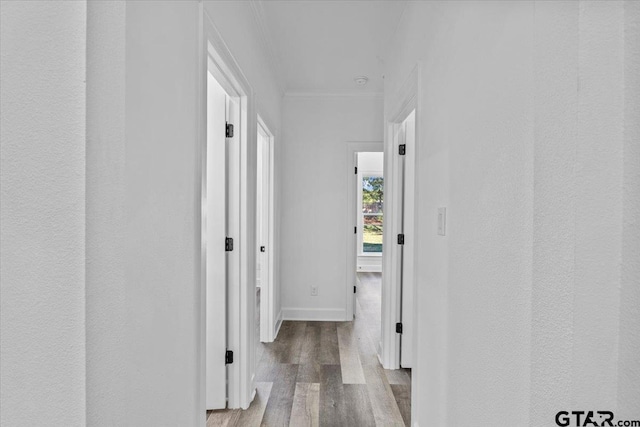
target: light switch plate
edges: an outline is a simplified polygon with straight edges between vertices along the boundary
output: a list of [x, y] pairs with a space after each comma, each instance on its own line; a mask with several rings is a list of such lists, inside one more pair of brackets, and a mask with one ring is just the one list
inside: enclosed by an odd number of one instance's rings
[[437, 228], [437, 234], [443, 236], [447, 235], [446, 234], [446, 207], [440, 207], [439, 209], [438, 207]]

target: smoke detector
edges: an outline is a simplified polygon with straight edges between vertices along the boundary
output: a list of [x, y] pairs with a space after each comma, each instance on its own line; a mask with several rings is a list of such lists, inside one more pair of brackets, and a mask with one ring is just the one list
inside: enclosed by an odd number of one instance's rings
[[362, 86], [366, 85], [369, 79], [365, 76], [358, 76], [354, 78], [355, 83], [360, 86]]

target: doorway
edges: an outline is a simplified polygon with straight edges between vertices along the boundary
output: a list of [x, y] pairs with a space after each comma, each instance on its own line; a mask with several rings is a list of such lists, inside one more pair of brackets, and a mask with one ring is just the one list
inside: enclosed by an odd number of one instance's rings
[[395, 134], [398, 151], [398, 206], [399, 210], [397, 239], [398, 259], [397, 283], [399, 284], [400, 301], [399, 308], [399, 320], [396, 331], [399, 335], [400, 341], [400, 368], [413, 368], [414, 344], [414, 295], [415, 289], [414, 270], [415, 234], [415, 201], [413, 196], [415, 192], [415, 156], [407, 153], [415, 153], [415, 109], [397, 126]]
[[[383, 205], [382, 201], [384, 177], [383, 158], [383, 151], [384, 147], [382, 142], [348, 142], [347, 146], [348, 166], [347, 177], [348, 199], [346, 236], [347, 234], [347, 284], [346, 288], [347, 296], [346, 319], [353, 319], [358, 313], [357, 291], [365, 286], [358, 272], [379, 274], [382, 269], [382, 237]], [[379, 325], [381, 317], [378, 313], [376, 321]], [[363, 201], [365, 195], [367, 200]]]
[[414, 280], [415, 226], [415, 154], [416, 144], [415, 109], [411, 108], [388, 125], [389, 136], [386, 154], [387, 187], [386, 200], [388, 206], [385, 227], [385, 240], [394, 244], [388, 245], [383, 257], [382, 310], [382, 345], [381, 358], [385, 369], [414, 368], [415, 323], [414, 319], [415, 285]]
[[354, 304], [354, 317], [364, 321], [368, 326], [369, 334], [378, 353], [380, 351], [381, 341], [381, 293], [384, 218], [384, 152], [357, 152], [356, 157], [356, 220], [357, 224], [356, 233], [356, 292]]
[[274, 265], [274, 225], [275, 221], [274, 210], [274, 137], [262, 119], [258, 115], [256, 178], [256, 294], [257, 335], [260, 342], [272, 342], [275, 337], [275, 312]]

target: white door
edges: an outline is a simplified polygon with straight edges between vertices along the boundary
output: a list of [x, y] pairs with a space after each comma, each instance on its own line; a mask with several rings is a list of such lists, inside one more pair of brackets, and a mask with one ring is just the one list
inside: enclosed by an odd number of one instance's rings
[[270, 314], [272, 295], [272, 285], [270, 279], [270, 256], [271, 258], [270, 225], [271, 221], [270, 214], [271, 193], [270, 182], [270, 137], [264, 129], [259, 124], [257, 139], [257, 222], [257, 254], [256, 258], [257, 270], [257, 281], [261, 289], [260, 322], [260, 341], [270, 341], [269, 332], [272, 322]]
[[415, 236], [415, 220], [414, 216], [415, 206], [415, 114], [413, 111], [402, 124], [405, 149], [403, 172], [404, 176], [402, 196], [403, 201], [402, 232], [405, 236], [402, 248], [401, 315], [402, 328], [400, 365], [404, 368], [411, 368], [413, 364], [414, 341], [413, 337], [414, 325], [414, 291], [415, 287], [414, 270]]
[[353, 282], [354, 289], [354, 293], [352, 301], [353, 305], [353, 317], [357, 317], [357, 298], [356, 296], [358, 291], [357, 286], [358, 282], [357, 275], [358, 255], [362, 242], [363, 229], [362, 212], [360, 206], [362, 198], [362, 184], [359, 178], [357, 165], [359, 164], [357, 151], [354, 156], [354, 176], [353, 183], [354, 191], [356, 195], [355, 200], [355, 205], [354, 210], [356, 214], [354, 234], [354, 238], [355, 242], [354, 247], [356, 249], [351, 256], [354, 257], [353, 266], [355, 267], [356, 271]]
[[225, 243], [227, 228], [227, 205], [226, 201], [227, 183], [226, 146], [225, 136], [227, 116], [227, 94], [212, 75], [208, 73], [207, 88], [207, 130], [206, 203], [202, 203], [204, 208], [203, 217], [204, 247], [206, 263], [205, 271], [206, 283], [206, 406], [208, 410], [226, 408], [226, 386], [227, 376], [225, 360], [227, 341], [227, 273]]
[[[248, 314], [242, 311], [240, 289], [240, 251], [244, 249], [240, 247], [240, 221], [241, 217], [240, 194], [241, 158], [240, 154], [242, 137], [241, 133], [242, 127], [240, 109], [240, 99], [236, 96], [227, 96], [226, 118], [228, 123], [234, 127], [233, 136], [226, 138], [226, 183], [226, 205], [227, 209], [226, 224], [226, 236], [233, 239], [233, 250], [226, 251], [227, 299], [227, 317], [233, 319], [247, 318]], [[234, 360], [234, 365], [229, 365], [228, 376], [228, 382], [236, 384], [240, 382], [237, 357], [240, 346], [240, 334], [232, 334], [227, 322], [227, 336], [226, 349], [233, 352], [236, 356]]]
[[257, 257], [257, 281], [259, 286], [263, 288], [268, 288], [269, 282], [269, 256], [268, 252], [269, 246], [269, 224], [270, 220], [269, 215], [270, 189], [269, 182], [270, 178], [269, 161], [269, 137], [259, 125], [257, 140], [257, 204], [256, 208], [257, 212], [257, 246], [258, 250]]
[[263, 216], [264, 212], [262, 208], [263, 204], [263, 162], [262, 158], [263, 154], [263, 138], [258, 125], [257, 141], [256, 184], [256, 246], [258, 249], [256, 256], [256, 281], [257, 287], [262, 287], [263, 280], [262, 279], [263, 258], [262, 254], [266, 251], [265, 247], [263, 251], [264, 244], [263, 237]]
[[[394, 199], [393, 214], [397, 235], [393, 236], [394, 240], [392, 244], [396, 245], [397, 261], [392, 279], [398, 284], [397, 290], [398, 294], [398, 310], [395, 322], [403, 324], [403, 293], [405, 244], [407, 239], [404, 229], [405, 177], [405, 155], [400, 155], [399, 147], [406, 147], [405, 134], [405, 124], [401, 123], [395, 127], [394, 134], [394, 145], [396, 152], [394, 155], [395, 163], [394, 192], [397, 196]], [[407, 340], [403, 339], [403, 334], [398, 332], [397, 327], [396, 330], [401, 362], [404, 353], [403, 345]], [[400, 235], [403, 235], [404, 243], [400, 242]]]

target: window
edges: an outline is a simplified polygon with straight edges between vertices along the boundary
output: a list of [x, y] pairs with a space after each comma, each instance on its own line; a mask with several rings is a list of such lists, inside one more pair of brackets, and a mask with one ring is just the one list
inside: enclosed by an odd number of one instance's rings
[[363, 228], [362, 253], [382, 253], [383, 223], [383, 207], [384, 185], [383, 178], [379, 176], [364, 176], [362, 179], [362, 202]]

